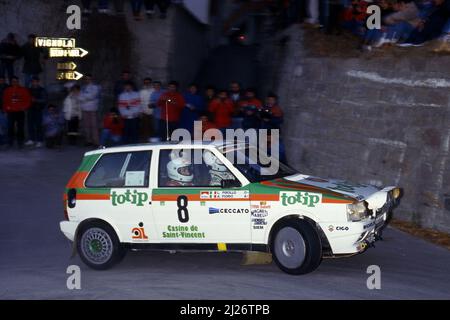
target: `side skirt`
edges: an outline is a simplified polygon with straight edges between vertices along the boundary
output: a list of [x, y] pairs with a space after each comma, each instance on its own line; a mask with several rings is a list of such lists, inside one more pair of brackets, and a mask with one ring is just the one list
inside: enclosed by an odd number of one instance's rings
[[232, 243], [228, 244], [224, 243], [121, 243], [125, 248], [133, 250], [149, 250], [172, 251], [220, 251], [218, 252], [231, 251], [239, 252], [246, 251], [250, 251], [269, 252], [269, 247], [264, 244], [256, 244]]

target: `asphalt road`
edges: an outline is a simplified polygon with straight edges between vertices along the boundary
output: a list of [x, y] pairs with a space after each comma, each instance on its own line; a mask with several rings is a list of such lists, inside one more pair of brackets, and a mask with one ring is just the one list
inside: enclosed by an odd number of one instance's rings
[[[384, 240], [364, 254], [350, 258], [326, 259], [314, 273], [295, 277], [283, 273], [274, 265], [240, 266], [241, 255], [230, 253], [180, 253], [174, 254], [155, 252], [130, 253], [121, 264], [109, 271], [94, 271], [84, 266], [78, 257], [71, 259], [71, 245], [60, 232], [58, 223], [63, 218], [62, 199], [63, 188], [80, 161], [83, 150], [78, 148], [66, 148], [62, 151], [39, 150], [9, 151], [0, 151], [0, 299], [258, 299], [450, 299], [450, 251], [391, 228], [386, 229]], [[81, 290], [68, 290], [66, 286], [67, 277], [66, 270], [69, 265], [79, 265], [81, 269]], [[378, 265], [381, 269], [381, 290], [369, 290], [366, 285], [368, 275], [366, 271], [369, 265]]]

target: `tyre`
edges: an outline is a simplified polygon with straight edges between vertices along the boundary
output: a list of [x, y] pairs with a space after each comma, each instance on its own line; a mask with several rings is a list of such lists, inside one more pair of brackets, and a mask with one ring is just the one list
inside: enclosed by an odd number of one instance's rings
[[322, 248], [320, 238], [316, 230], [311, 224], [304, 220], [298, 219], [292, 219], [279, 223], [273, 233], [271, 244], [271, 251], [275, 262], [280, 269], [286, 273], [296, 275], [305, 274], [314, 271], [320, 265], [322, 258]]
[[113, 228], [105, 223], [97, 222], [93, 222], [82, 226], [77, 237], [77, 250], [83, 262], [90, 267], [97, 270], [105, 270], [110, 268], [121, 260], [126, 255], [126, 250], [122, 247], [118, 238]]

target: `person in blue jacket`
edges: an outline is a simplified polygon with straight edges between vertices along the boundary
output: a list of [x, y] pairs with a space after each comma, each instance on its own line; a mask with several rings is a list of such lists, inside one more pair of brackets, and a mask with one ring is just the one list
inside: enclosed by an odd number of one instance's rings
[[198, 85], [192, 83], [189, 87], [188, 91], [184, 94], [184, 98], [186, 102], [186, 104], [182, 112], [180, 120], [180, 128], [187, 129], [192, 135], [193, 133], [194, 125], [194, 121], [198, 120], [201, 113], [205, 111], [205, 103], [203, 97], [199, 94]]

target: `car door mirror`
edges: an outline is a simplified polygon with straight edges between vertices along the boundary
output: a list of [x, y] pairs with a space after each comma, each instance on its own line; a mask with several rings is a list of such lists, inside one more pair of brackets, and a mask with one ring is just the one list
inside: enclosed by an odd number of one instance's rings
[[232, 179], [225, 179], [221, 181], [221, 188], [225, 189], [232, 188], [237, 188], [242, 186], [240, 182], [238, 180]]

